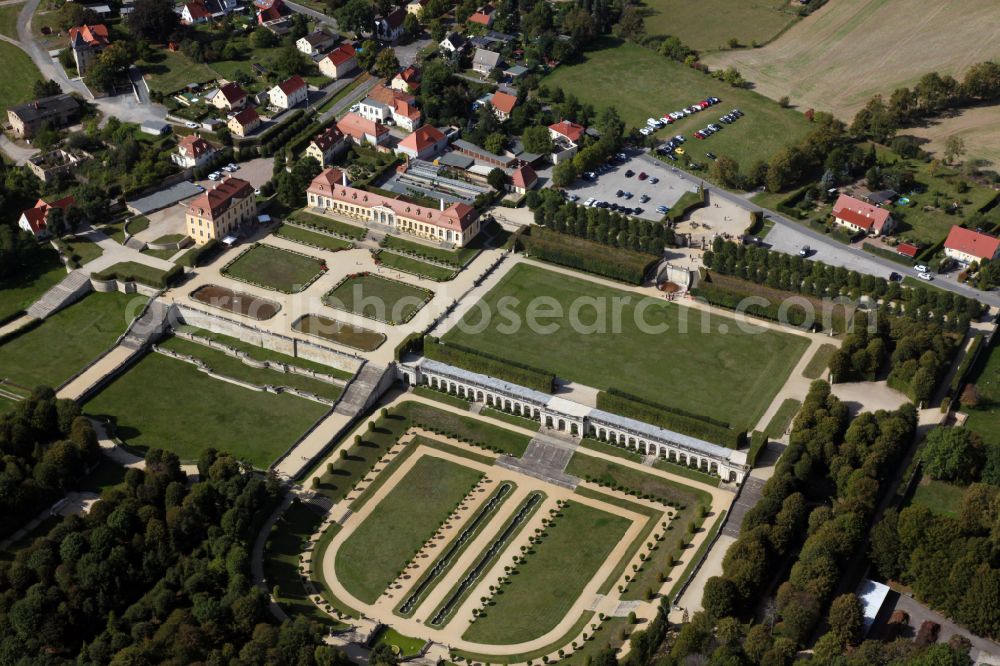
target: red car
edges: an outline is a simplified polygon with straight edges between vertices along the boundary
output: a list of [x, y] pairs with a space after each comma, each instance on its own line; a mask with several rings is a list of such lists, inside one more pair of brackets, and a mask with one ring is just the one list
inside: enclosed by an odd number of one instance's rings
[[639, 176], [638, 174], [638, 179], [641, 180], [646, 180], [648, 176], [645, 172], [640, 172]]
[[704, 139], [705, 135], [700, 131], [696, 131], [693, 135], [695, 137], [699, 139]]

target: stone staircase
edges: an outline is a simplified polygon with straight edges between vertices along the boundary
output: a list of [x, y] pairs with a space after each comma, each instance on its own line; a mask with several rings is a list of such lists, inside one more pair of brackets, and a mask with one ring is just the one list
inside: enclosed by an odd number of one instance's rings
[[125, 241], [124, 246], [141, 252], [143, 250], [146, 248], [146, 243], [132, 236]]
[[746, 513], [751, 508], [760, 500], [765, 481], [748, 475], [732, 507], [722, 530], [722, 535], [738, 538], [740, 533], [743, 520]]
[[552, 484], [572, 490], [576, 488], [581, 479], [564, 472], [573, 455], [578, 441], [550, 435], [540, 430], [530, 442], [522, 457], [518, 458], [508, 455], [501, 456], [496, 462], [498, 466], [525, 474]]
[[31, 317], [37, 319], [44, 319], [80, 299], [92, 290], [92, 286], [89, 277], [80, 270], [73, 270], [64, 279], [47, 291], [34, 303], [27, 310], [27, 314]]
[[351, 381], [338, 402], [334, 411], [339, 414], [353, 418], [367, 407], [373, 394], [377, 389], [387, 369], [386, 367], [368, 362], [363, 366], [361, 370]]
[[145, 312], [137, 319], [133, 323], [122, 337], [120, 343], [122, 347], [134, 350], [142, 349], [153, 343], [162, 335], [166, 328], [170, 307], [157, 300], [153, 300], [149, 304]]

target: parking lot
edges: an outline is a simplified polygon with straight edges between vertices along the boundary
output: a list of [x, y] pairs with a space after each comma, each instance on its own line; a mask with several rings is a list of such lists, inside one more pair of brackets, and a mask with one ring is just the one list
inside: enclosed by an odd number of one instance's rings
[[[232, 173], [220, 172], [225, 176], [231, 176], [240, 178], [249, 182], [254, 188], [258, 188], [268, 181], [272, 178], [273, 164], [273, 158], [262, 158], [258, 157], [246, 162], [238, 163], [239, 169]], [[218, 181], [212, 181], [207, 178], [196, 182], [203, 187], [210, 190]]]
[[[577, 203], [581, 204], [591, 197], [632, 208], [641, 207], [644, 211], [636, 217], [658, 221], [664, 216], [655, 210], [660, 205], [672, 207], [683, 193], [691, 188], [691, 184], [675, 173], [668, 165], [654, 164], [634, 158], [640, 153], [633, 151], [624, 163], [612, 166], [604, 174], [599, 174], [594, 182], [580, 178], [572, 185], [566, 188], [567, 192], [581, 197]], [[618, 190], [631, 192], [634, 196], [628, 200], [615, 196]], [[647, 203], [641, 203], [639, 199], [645, 194], [651, 198]], [[649, 177], [641, 181], [638, 176], [644, 171]], [[631, 170], [635, 174], [631, 177], [626, 177], [626, 173]], [[651, 178], [656, 178], [658, 182], [652, 183]]]

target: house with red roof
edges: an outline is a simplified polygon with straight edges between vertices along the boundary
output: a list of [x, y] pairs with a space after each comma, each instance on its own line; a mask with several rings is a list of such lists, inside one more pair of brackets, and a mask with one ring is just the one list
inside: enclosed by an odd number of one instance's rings
[[1000, 257], [1000, 239], [990, 235], [956, 225], [951, 228], [944, 244], [945, 255], [957, 261], [962, 264], [966, 265], [987, 260], [991, 261]]
[[845, 194], [841, 194], [834, 205], [832, 213], [836, 223], [856, 233], [864, 233], [871, 236], [879, 236], [889, 234], [895, 226], [895, 221], [888, 210], [867, 203]]
[[232, 134], [239, 137], [245, 137], [254, 131], [261, 125], [261, 121], [260, 117], [254, 108], [249, 107], [229, 118], [227, 125]]
[[431, 240], [450, 243], [460, 247], [467, 245], [480, 231], [480, 220], [475, 208], [467, 204], [457, 202], [445, 208], [443, 200], [439, 208], [428, 207], [350, 187], [343, 171], [330, 168], [315, 177], [306, 191], [309, 207], [328, 210], [336, 214], [365, 224], [374, 223], [388, 227], [397, 232]]
[[572, 158], [576, 153], [581, 139], [586, 131], [586, 127], [564, 119], [549, 126], [549, 133], [553, 143], [553, 150], [551, 156], [553, 163], [557, 164], [561, 161]]
[[184, 4], [181, 13], [181, 23], [185, 25], [192, 25], [198, 23], [205, 23], [212, 17], [212, 13], [202, 0], [197, 0]]
[[237, 231], [242, 224], [255, 216], [257, 208], [254, 189], [249, 182], [238, 178], [230, 177], [218, 183], [211, 189], [192, 200], [188, 205], [185, 217], [187, 235], [193, 239], [198, 246], [202, 245], [213, 239], [221, 240]]
[[208, 163], [216, 153], [216, 149], [207, 141], [199, 135], [189, 135], [181, 138], [178, 142], [177, 152], [171, 155], [171, 159], [177, 164], [183, 168], [193, 168], [202, 166]]
[[360, 104], [358, 112], [364, 118], [382, 123], [393, 123], [406, 130], [412, 132], [419, 126], [422, 115], [420, 110], [416, 105], [416, 98], [411, 95], [383, 86], [376, 86]]
[[342, 44], [342, 45], [323, 56], [318, 62], [318, 67], [323, 74], [335, 80], [340, 78], [351, 72], [357, 68], [356, 52], [353, 46], [349, 44]]
[[419, 88], [421, 77], [420, 69], [413, 65], [410, 65], [395, 76], [390, 83], [390, 87], [395, 90], [405, 93], [415, 93]]
[[520, 195], [524, 195], [529, 190], [535, 187], [538, 182], [538, 176], [530, 165], [526, 164], [513, 171], [510, 175], [509, 189], [514, 193]]
[[507, 120], [518, 102], [518, 98], [514, 95], [500, 91], [496, 91], [490, 99], [490, 104], [493, 110], [494, 114], [501, 122]]
[[282, 0], [254, 0], [254, 4], [257, 11], [257, 18], [260, 25], [271, 27], [277, 26], [288, 21], [292, 13], [291, 9], [286, 6]]
[[478, 25], [488, 28], [492, 27], [494, 20], [495, 10], [491, 5], [487, 4], [482, 7], [470, 16], [467, 23]]
[[369, 144], [377, 146], [385, 143], [390, 137], [388, 128], [376, 121], [367, 119], [355, 112], [350, 112], [337, 122], [336, 127], [346, 137], [358, 144]]
[[70, 48], [72, 50], [77, 69], [81, 76], [86, 73], [92, 63], [110, 43], [108, 28], [102, 24], [84, 25], [70, 28], [69, 33]]
[[396, 150], [397, 154], [402, 154], [412, 159], [429, 160], [443, 151], [447, 146], [447, 138], [440, 130], [431, 125], [424, 125], [405, 137], [398, 145]]
[[306, 82], [298, 74], [293, 76], [281, 82], [268, 91], [268, 95], [270, 104], [275, 107], [286, 110], [306, 101], [308, 96], [308, 91]]
[[315, 158], [321, 167], [327, 167], [338, 155], [346, 150], [348, 146], [347, 138], [335, 125], [326, 128], [312, 139], [305, 152], [305, 156]]
[[248, 99], [248, 93], [238, 84], [234, 82], [230, 82], [220, 87], [216, 93], [210, 97], [210, 101], [212, 105], [221, 110], [228, 111], [236, 111], [244, 108]]
[[19, 228], [30, 233], [37, 238], [47, 237], [51, 234], [47, 229], [47, 220], [51, 210], [58, 208], [65, 212], [69, 207], [75, 205], [75, 200], [71, 195], [49, 204], [40, 198], [33, 207], [22, 211], [18, 224]]
[[910, 243], [899, 243], [895, 249], [898, 254], [911, 258], [915, 258], [921, 249], [918, 246]]

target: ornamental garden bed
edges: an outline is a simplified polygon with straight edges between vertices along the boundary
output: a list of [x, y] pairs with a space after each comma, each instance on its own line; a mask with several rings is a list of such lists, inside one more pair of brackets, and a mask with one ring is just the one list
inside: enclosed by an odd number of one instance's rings
[[375, 350], [385, 342], [386, 336], [381, 333], [364, 328], [344, 323], [337, 320], [314, 314], [306, 314], [295, 321], [292, 325], [292, 329], [305, 334], [314, 336], [366, 352]]
[[394, 325], [407, 322], [435, 295], [432, 291], [366, 272], [347, 276], [322, 298], [327, 306], [356, 314], [378, 321]]
[[217, 285], [208, 284], [198, 288], [190, 294], [191, 299], [209, 306], [248, 317], [260, 321], [269, 319], [275, 316], [280, 309], [280, 305], [273, 301]]
[[261, 244], [254, 244], [224, 266], [220, 272], [225, 276], [264, 288], [285, 293], [299, 293], [307, 288], [327, 270], [324, 260], [305, 254]]

